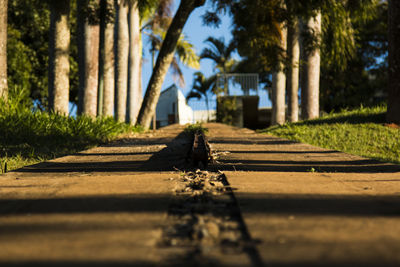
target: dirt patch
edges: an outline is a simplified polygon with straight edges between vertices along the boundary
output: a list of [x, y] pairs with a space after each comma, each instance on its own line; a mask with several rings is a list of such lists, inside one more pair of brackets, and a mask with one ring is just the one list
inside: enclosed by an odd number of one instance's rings
[[400, 129], [400, 125], [393, 123], [389, 123], [391, 124], [386, 124], [384, 125], [390, 128]]

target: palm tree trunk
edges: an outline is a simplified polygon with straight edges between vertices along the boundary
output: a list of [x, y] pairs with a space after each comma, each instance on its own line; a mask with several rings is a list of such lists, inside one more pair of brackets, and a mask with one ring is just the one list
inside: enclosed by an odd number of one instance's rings
[[69, 109], [69, 68], [70, 70], [69, 59], [70, 31], [69, 24], [70, 0], [62, 0], [58, 1], [51, 1], [50, 8], [51, 8], [50, 25], [49, 57], [49, 109], [59, 114], [68, 115]]
[[87, 41], [90, 44], [86, 46], [89, 49], [86, 54], [88, 57], [86, 60], [88, 67], [87, 87], [84, 96], [84, 100], [83, 113], [88, 115], [92, 117], [96, 117], [97, 113], [97, 98], [99, 79], [99, 55], [100, 33], [100, 25], [90, 25], [88, 31], [89, 35]]
[[79, 85], [79, 93], [78, 114], [84, 114], [96, 118], [97, 112], [98, 75], [99, 59], [99, 47], [100, 29], [99, 24], [92, 24], [88, 22], [87, 15], [83, 12], [84, 8], [87, 4], [87, 0], [78, 0], [78, 49]]
[[8, 96], [8, 92], [7, 71], [7, 16], [8, 4], [8, 0], [0, 0], [0, 99], [3, 98], [1, 99], [7, 100]]
[[[303, 62], [301, 74], [302, 74], [301, 81], [301, 91], [302, 89], [301, 97], [302, 119], [311, 119], [319, 117], [319, 92], [320, 70], [320, 49], [316, 47], [310, 51], [303, 49]], [[310, 18], [307, 23], [307, 27], [313, 32], [315, 38], [320, 39], [321, 29], [321, 13], [319, 12], [316, 17]], [[319, 40], [317, 43], [319, 44]]]
[[207, 115], [207, 122], [211, 121], [210, 120], [209, 111], [209, 104], [208, 100], [207, 91], [204, 95], [206, 103]]
[[135, 125], [140, 106], [138, 104], [141, 97], [140, 86], [140, 69], [141, 55], [140, 22], [139, 10], [136, 1], [129, 7], [129, 33], [130, 37], [129, 54], [129, 75], [128, 98], [128, 122]]
[[[104, 45], [103, 78], [104, 82], [103, 89], [103, 107], [102, 116], [113, 116], [114, 112], [114, 90], [115, 86], [114, 69], [114, 30], [115, 24], [110, 21], [105, 21], [104, 38]], [[106, 0], [108, 7], [114, 8], [114, 0]]]
[[389, 35], [389, 71], [388, 92], [387, 115], [387, 123], [395, 123], [400, 125], [400, 2], [393, 0], [389, 0], [388, 17]]
[[289, 64], [287, 74], [287, 83], [288, 105], [288, 118], [290, 122], [298, 122], [298, 102], [299, 80], [299, 59], [300, 55], [299, 34], [299, 30], [298, 19], [296, 19], [288, 24], [287, 49]]
[[[284, 64], [280, 58], [277, 68], [276, 72], [273, 73], [272, 80], [272, 112], [271, 125], [277, 125], [275, 124], [283, 125], [285, 122], [285, 86], [286, 78], [284, 70]], [[280, 46], [283, 51], [286, 51], [286, 42], [287, 34], [286, 29], [282, 28], [282, 33]]]
[[87, 115], [91, 117], [96, 117], [97, 113], [97, 103], [98, 83], [99, 43], [99, 25], [90, 25], [87, 21], [85, 24], [85, 59], [86, 79], [84, 92], [83, 97], [83, 114]]
[[77, 0], [77, 35], [78, 57], [78, 96], [77, 115], [81, 115], [83, 111], [83, 98], [85, 86], [85, 78], [86, 74], [85, 63], [85, 44], [84, 40], [85, 36], [85, 19], [84, 8], [87, 4], [87, 0]]
[[128, 1], [124, 0], [121, 0], [117, 8], [117, 44], [116, 51], [117, 49], [116, 58], [116, 86], [115, 90], [116, 96], [115, 98], [116, 102], [116, 113], [116, 119], [121, 122], [125, 121], [126, 119], [127, 94], [128, 78], [128, 68], [129, 46], [129, 39], [128, 16]]
[[165, 76], [172, 61], [174, 54], [177, 42], [184, 26], [189, 16], [194, 9], [204, 4], [205, 0], [181, 0], [179, 7], [168, 30], [157, 58], [156, 64], [153, 70], [139, 114], [138, 119], [138, 124], [142, 125], [145, 129], [150, 127], [151, 119], [155, 112], [156, 107], [160, 94], [161, 89]]

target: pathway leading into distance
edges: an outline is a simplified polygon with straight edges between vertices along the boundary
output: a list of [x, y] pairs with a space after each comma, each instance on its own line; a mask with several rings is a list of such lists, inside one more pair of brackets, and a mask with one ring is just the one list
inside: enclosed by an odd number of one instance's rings
[[[0, 266], [72, 266], [259, 266], [315, 266], [354, 265], [400, 266], [400, 166], [382, 163], [334, 151], [318, 148], [219, 124], [208, 124], [210, 143], [218, 161], [209, 167], [210, 173], [220, 171], [225, 174], [224, 186], [229, 189], [229, 196], [216, 194], [211, 190], [201, 208], [201, 217], [178, 212], [176, 194], [182, 179], [188, 142], [182, 132], [183, 126], [170, 126], [151, 134], [143, 135], [22, 169], [0, 176]], [[175, 235], [196, 232], [197, 247], [173, 245], [167, 246], [160, 241], [170, 229], [171, 210], [175, 211], [174, 216], [191, 224], [174, 224]], [[233, 238], [245, 235], [231, 244], [215, 241], [230, 233]], [[221, 216], [217, 205], [225, 205], [234, 212]], [[227, 231], [229, 225], [238, 225], [240, 231]], [[229, 219], [230, 214], [236, 214], [236, 222]], [[200, 210], [193, 201], [191, 208]], [[214, 185], [219, 181], [210, 180], [209, 184]]]

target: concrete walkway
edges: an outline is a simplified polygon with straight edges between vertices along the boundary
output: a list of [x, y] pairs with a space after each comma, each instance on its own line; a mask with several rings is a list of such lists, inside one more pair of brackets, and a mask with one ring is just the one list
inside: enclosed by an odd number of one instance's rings
[[0, 266], [72, 266], [189, 266], [243, 266], [258, 265], [273, 266], [308, 266], [351, 265], [400, 266], [400, 166], [382, 163], [334, 151], [322, 149], [219, 124], [208, 124], [211, 147], [217, 153], [217, 162], [210, 166], [211, 170], [224, 172], [236, 198], [253, 249], [250, 257], [229, 254], [223, 251], [205, 253], [200, 261], [195, 261], [185, 252], [186, 248], [166, 248], [158, 244], [168, 217], [168, 211], [180, 173], [173, 168], [184, 166], [188, 142], [182, 134], [183, 126], [170, 126], [151, 134], [143, 135], [29, 167], [0, 176]]
[[239, 202], [243, 217], [253, 240], [258, 243], [257, 248], [264, 264], [274, 266], [298, 265], [305, 266], [400, 266], [400, 167], [334, 151], [297, 143], [264, 135], [260, 135], [245, 129], [232, 129], [228, 132], [226, 126], [210, 125], [210, 141], [214, 150], [229, 152], [221, 154], [217, 168], [224, 170]]

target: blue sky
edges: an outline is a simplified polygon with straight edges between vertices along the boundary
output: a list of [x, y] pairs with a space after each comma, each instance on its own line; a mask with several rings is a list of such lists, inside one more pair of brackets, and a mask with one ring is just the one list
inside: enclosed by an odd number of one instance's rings
[[[205, 5], [194, 10], [185, 25], [183, 32], [186, 37], [195, 47], [196, 51], [198, 54], [208, 45], [203, 42], [210, 36], [212, 36], [217, 38], [224, 37], [226, 44], [230, 41], [232, 37], [231, 33], [232, 29], [230, 17], [226, 15], [221, 18], [222, 22], [219, 28], [204, 26], [201, 17], [205, 12], [206, 10], [211, 8], [209, 0]], [[182, 66], [182, 68], [185, 80], [185, 87], [180, 88], [185, 95], [189, 92], [192, 85], [193, 75], [196, 71], [200, 71], [207, 77], [215, 73], [214, 67], [212, 61], [204, 58], [200, 63], [201, 65], [200, 70], [193, 69]], [[144, 38], [144, 47], [145, 53], [142, 77], [143, 81], [143, 90], [146, 90], [147, 84], [150, 78], [152, 70], [151, 65], [151, 59], [147, 49], [148, 45], [147, 41]], [[164, 81], [162, 89], [167, 88], [175, 82], [170, 71]], [[261, 106], [270, 106], [269, 101], [267, 101], [266, 92], [260, 92]], [[177, 7], [178, 3], [176, 3], [175, 8]], [[190, 101], [189, 104], [193, 104]]]

